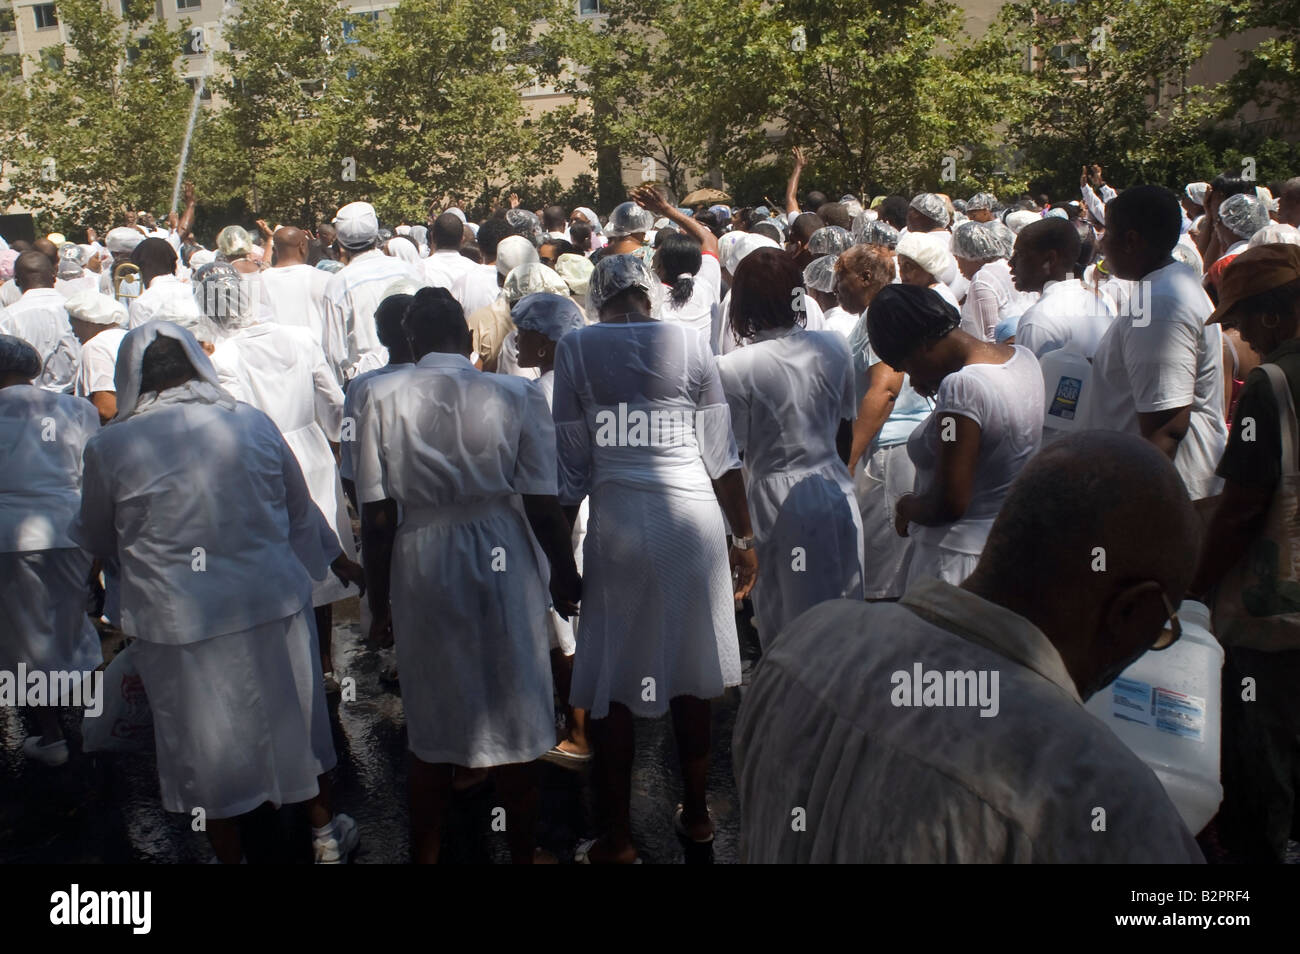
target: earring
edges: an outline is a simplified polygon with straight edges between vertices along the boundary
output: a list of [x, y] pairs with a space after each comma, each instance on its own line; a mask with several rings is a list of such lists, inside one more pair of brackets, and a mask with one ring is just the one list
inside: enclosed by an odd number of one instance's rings
[[537, 357], [541, 358], [545, 356], [546, 351], [545, 347], [539, 347], [537, 350]]

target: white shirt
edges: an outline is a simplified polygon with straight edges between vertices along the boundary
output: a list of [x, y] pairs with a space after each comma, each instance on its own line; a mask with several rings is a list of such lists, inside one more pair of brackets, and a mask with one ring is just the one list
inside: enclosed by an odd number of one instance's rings
[[470, 268], [454, 280], [450, 291], [459, 303], [467, 316], [496, 300], [501, 289], [495, 264], [489, 265], [482, 265], [469, 261]]
[[117, 356], [126, 331], [118, 326], [110, 326], [101, 331], [83, 345], [74, 383], [74, 392], [77, 396], [85, 398], [97, 392], [115, 392], [115, 372]]
[[1107, 304], [1078, 280], [1072, 279], [1047, 282], [1038, 301], [1021, 316], [1016, 333], [1016, 344], [1028, 348], [1039, 359], [1049, 352], [1067, 347], [1091, 360], [1102, 337], [1113, 319]]
[[971, 280], [965, 300], [961, 306], [962, 330], [984, 341], [993, 342], [997, 325], [1001, 321], [1014, 316], [1023, 314], [1037, 299], [1037, 294], [1021, 292], [1016, 289], [1011, 276], [1009, 264], [1006, 259], [997, 259], [983, 265]]
[[261, 275], [262, 296], [272, 320], [279, 325], [308, 328], [324, 351], [328, 346], [329, 340], [326, 334], [325, 313], [325, 292], [330, 280], [330, 273], [304, 263], [266, 269]]
[[178, 317], [201, 318], [201, 313], [190, 284], [183, 282], [174, 275], [159, 275], [152, 280], [144, 291], [129, 304], [128, 329], [132, 329], [155, 319], [174, 320]]
[[80, 345], [72, 332], [65, 304], [66, 299], [53, 288], [33, 288], [24, 293], [19, 300], [0, 313], [0, 332], [22, 338], [36, 349], [42, 360], [43, 368], [35, 383], [46, 390], [65, 391], [72, 382], [80, 352]]
[[847, 341], [858, 322], [860, 316], [846, 311], [837, 304], [824, 312], [824, 330], [837, 332]]
[[325, 350], [331, 363], [341, 368], [345, 378], [352, 378], [363, 372], [387, 364], [387, 350], [379, 341], [373, 315], [390, 285], [401, 279], [413, 281], [418, 287], [425, 284], [423, 271], [420, 267], [386, 255], [376, 248], [355, 257], [342, 269], [331, 276], [325, 290], [326, 334], [331, 346]]
[[[742, 861], [752, 863], [1007, 863], [1201, 863], [1204, 858], [1154, 773], [1112, 732], [1085, 709], [1059, 652], [1039, 629], [1017, 613], [938, 580], [920, 580], [896, 604], [833, 600], [814, 608], [765, 649], [739, 710], [733, 748], [742, 817]], [[981, 717], [979, 709], [893, 704], [916, 701], [895, 674], [913, 677], [918, 666], [925, 672], [986, 674], [986, 690], [997, 674], [997, 717]], [[1090, 828], [1097, 806], [1107, 806], [1105, 833]], [[803, 807], [804, 828], [792, 828], [792, 807]]]
[[1193, 500], [1216, 494], [1222, 482], [1213, 473], [1226, 446], [1227, 432], [1223, 406], [1222, 332], [1219, 326], [1204, 324], [1214, 308], [1193, 269], [1176, 261], [1145, 276], [1138, 286], [1130, 317], [1117, 317], [1103, 337], [1094, 356], [1091, 385], [1082, 397], [1078, 429], [1110, 429], [1141, 436], [1138, 415], [1192, 406], [1188, 433], [1180, 443], [1173, 462]]
[[458, 279], [475, 267], [476, 263], [457, 251], [447, 250], [436, 250], [429, 255], [422, 264], [426, 283], [432, 287], [439, 287], [451, 290]]
[[0, 284], [0, 307], [7, 307], [17, 302], [22, 295], [22, 291], [17, 286], [15, 279], [11, 278]]
[[690, 297], [680, 306], [674, 303], [668, 295], [670, 290], [665, 287], [665, 298], [659, 319], [666, 322], [680, 324], [693, 328], [707, 338], [711, 332], [713, 309], [719, 304], [713, 284], [696, 274]]
[[67, 533], [80, 505], [83, 451], [87, 441], [99, 431], [99, 417], [91, 403], [68, 395], [56, 394], [26, 384], [0, 388], [0, 552], [25, 552], [76, 547]]
[[193, 398], [185, 386], [167, 390], [131, 416], [105, 428], [87, 444], [81, 510], [69, 534], [94, 556], [115, 558], [121, 568], [122, 628], [135, 636], [158, 644], [185, 645], [292, 616], [311, 604], [312, 576], [323, 579], [329, 563], [341, 553], [336, 535], [309, 495], [299, 464], [271, 418], [248, 404], [238, 403], [231, 408]]
[[55, 287], [66, 299], [82, 291], [93, 290], [98, 291], [100, 276], [92, 272], [82, 269], [82, 275], [72, 279], [56, 278]]

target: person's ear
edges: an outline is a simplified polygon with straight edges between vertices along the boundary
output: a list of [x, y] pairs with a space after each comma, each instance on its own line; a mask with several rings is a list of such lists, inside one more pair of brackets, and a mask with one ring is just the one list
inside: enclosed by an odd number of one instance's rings
[[1113, 595], [1104, 612], [1102, 620], [1105, 636], [1104, 650], [1110, 658], [1103, 662], [1123, 668], [1151, 648], [1158, 638], [1166, 619], [1164, 611], [1160, 584], [1152, 579], [1125, 587]]

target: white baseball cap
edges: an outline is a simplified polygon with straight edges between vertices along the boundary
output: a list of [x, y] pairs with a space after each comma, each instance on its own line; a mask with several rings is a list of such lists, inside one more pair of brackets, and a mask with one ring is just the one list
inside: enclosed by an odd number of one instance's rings
[[379, 226], [377, 215], [371, 203], [358, 201], [347, 204], [339, 209], [333, 221], [339, 243], [347, 248], [362, 248], [375, 242], [378, 238]]
[[105, 244], [108, 250], [115, 254], [123, 254], [132, 252], [137, 245], [144, 241], [145, 236], [137, 230], [127, 227], [117, 227], [110, 230], [105, 237]]

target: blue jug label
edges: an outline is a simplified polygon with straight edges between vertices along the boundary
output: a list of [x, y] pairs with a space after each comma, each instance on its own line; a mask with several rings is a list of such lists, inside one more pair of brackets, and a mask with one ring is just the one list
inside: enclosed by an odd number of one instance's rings
[[1184, 738], [1200, 742], [1204, 741], [1206, 706], [1204, 699], [1130, 679], [1118, 678], [1111, 684], [1113, 717], [1146, 726]]
[[1062, 376], [1059, 381], [1051, 404], [1047, 414], [1056, 416], [1066, 420], [1073, 420], [1077, 410], [1078, 402], [1082, 386], [1082, 380], [1077, 378]]

